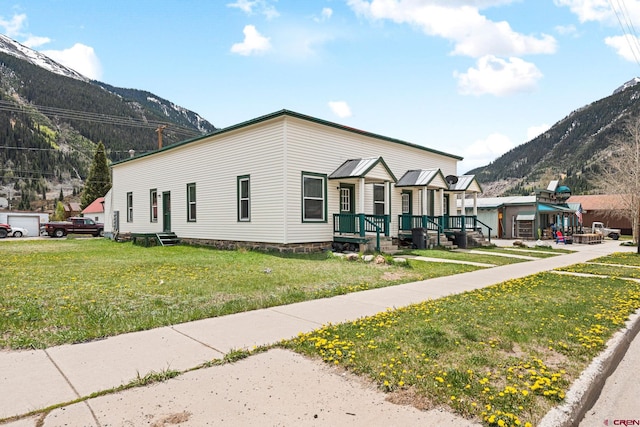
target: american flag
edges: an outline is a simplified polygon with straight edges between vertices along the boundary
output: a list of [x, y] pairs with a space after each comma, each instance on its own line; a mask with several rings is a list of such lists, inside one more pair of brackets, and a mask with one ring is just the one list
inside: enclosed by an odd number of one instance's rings
[[575, 213], [578, 218], [579, 223], [582, 224], [583, 222], [583, 211], [581, 205], [579, 205], [578, 208]]

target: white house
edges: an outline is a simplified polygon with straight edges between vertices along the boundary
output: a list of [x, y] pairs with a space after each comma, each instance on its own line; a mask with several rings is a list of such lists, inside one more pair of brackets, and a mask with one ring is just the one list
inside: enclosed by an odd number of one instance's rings
[[220, 130], [208, 135], [169, 146], [113, 164], [113, 186], [105, 198], [106, 233], [150, 234], [173, 231], [180, 239], [224, 247], [248, 246], [289, 250], [307, 250], [330, 247], [333, 242], [374, 243], [411, 234], [411, 228], [421, 227], [435, 229], [464, 228], [473, 217], [456, 216], [456, 199], [472, 195], [473, 201], [481, 190], [473, 176], [456, 177], [457, 164], [461, 157], [399, 140], [367, 132], [286, 110], [282, 110]]
[[91, 203], [81, 212], [83, 217], [90, 218], [98, 223], [105, 223], [104, 202], [104, 197], [99, 197]]

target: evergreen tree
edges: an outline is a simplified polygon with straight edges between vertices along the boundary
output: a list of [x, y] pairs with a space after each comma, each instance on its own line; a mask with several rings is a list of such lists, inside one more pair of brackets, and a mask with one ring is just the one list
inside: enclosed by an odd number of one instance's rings
[[97, 147], [92, 165], [81, 198], [81, 205], [83, 209], [85, 208], [97, 198], [105, 195], [111, 187], [110, 171], [108, 165], [104, 146], [102, 142], [100, 142]]
[[65, 218], [65, 211], [63, 203], [60, 201], [58, 201], [56, 207], [55, 213], [52, 216], [52, 220], [55, 221], [63, 221]]
[[62, 202], [63, 200], [64, 202], [64, 196], [62, 188], [61, 187], [59, 196], [58, 201]]

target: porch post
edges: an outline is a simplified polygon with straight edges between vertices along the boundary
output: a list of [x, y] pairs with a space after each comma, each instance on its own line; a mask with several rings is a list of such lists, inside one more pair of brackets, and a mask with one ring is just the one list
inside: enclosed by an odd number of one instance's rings
[[[390, 234], [391, 222], [391, 181], [385, 181], [384, 190], [385, 188], [385, 196], [384, 194], [385, 206], [384, 211], [385, 217], [385, 228], [384, 233], [387, 238]], [[378, 251], [379, 249], [379, 242], [378, 244]]]
[[390, 199], [391, 195], [390, 188], [390, 183], [389, 181], [385, 181], [384, 190], [384, 202], [385, 200], [384, 208], [384, 215], [389, 215], [390, 213]]
[[422, 196], [421, 199], [421, 209], [422, 219], [421, 223], [423, 228], [427, 228], [428, 226], [427, 215], [428, 217], [428, 190], [426, 186], [421, 189]]
[[477, 217], [478, 212], [477, 209], [477, 192], [474, 192], [473, 195], [473, 215]]
[[463, 190], [461, 194], [462, 200], [461, 206], [462, 208], [461, 214], [463, 217], [466, 216], [466, 192], [464, 191]]
[[358, 209], [360, 214], [364, 214], [365, 212], [365, 179], [360, 177], [359, 182], [359, 189], [358, 194], [359, 204]]

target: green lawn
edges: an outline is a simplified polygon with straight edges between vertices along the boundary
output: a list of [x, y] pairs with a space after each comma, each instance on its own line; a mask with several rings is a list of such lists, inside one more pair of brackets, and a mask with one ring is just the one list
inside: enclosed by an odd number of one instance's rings
[[244, 251], [225, 251], [185, 246], [143, 248], [129, 243], [116, 243], [102, 239], [43, 239], [0, 243], [0, 268], [3, 278], [0, 290], [0, 348], [41, 348], [64, 343], [75, 343], [117, 334], [254, 309], [470, 271], [479, 268], [464, 265], [410, 261], [405, 265], [379, 265], [361, 262], [351, 262], [321, 253], [305, 255], [283, 255]]
[[[446, 407], [463, 416], [478, 420], [489, 426], [536, 425], [551, 407], [562, 401], [569, 386], [604, 347], [607, 340], [622, 327], [629, 314], [640, 308], [640, 283], [620, 278], [577, 277], [550, 273], [542, 273], [521, 279], [509, 281], [485, 288], [382, 313], [343, 324], [326, 326], [280, 345], [368, 377], [389, 394], [389, 400], [413, 404], [419, 408]], [[605, 258], [610, 263], [638, 263], [640, 257], [618, 254]]]

